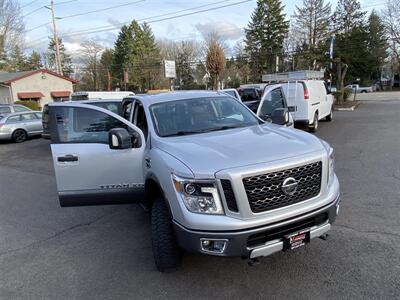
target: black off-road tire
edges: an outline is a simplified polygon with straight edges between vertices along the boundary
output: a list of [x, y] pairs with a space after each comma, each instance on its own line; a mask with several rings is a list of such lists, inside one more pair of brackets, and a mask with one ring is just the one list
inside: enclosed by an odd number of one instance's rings
[[318, 112], [316, 112], [314, 116], [313, 123], [308, 126], [308, 130], [311, 132], [315, 132], [317, 131], [319, 127]]
[[12, 140], [16, 143], [20, 143], [26, 141], [27, 137], [27, 134], [25, 130], [22, 129], [18, 129], [14, 131], [12, 135]]
[[170, 272], [175, 270], [180, 266], [182, 253], [177, 243], [172, 225], [172, 219], [164, 199], [160, 198], [157, 198], [152, 205], [151, 216], [152, 249], [156, 267], [161, 272]]
[[326, 116], [325, 120], [329, 122], [333, 120], [333, 114], [334, 108], [332, 107], [330, 111], [330, 114]]

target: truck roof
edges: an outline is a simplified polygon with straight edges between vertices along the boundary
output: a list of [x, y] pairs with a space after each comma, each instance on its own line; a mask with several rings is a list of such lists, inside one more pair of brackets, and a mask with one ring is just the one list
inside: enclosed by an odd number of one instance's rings
[[141, 100], [145, 104], [150, 105], [156, 103], [174, 101], [190, 99], [196, 98], [219, 97], [227, 97], [226, 93], [221, 91], [207, 91], [197, 90], [195, 91], [178, 91], [165, 93], [151, 94], [141, 94], [129, 96], [125, 97], [124, 99], [132, 98]]

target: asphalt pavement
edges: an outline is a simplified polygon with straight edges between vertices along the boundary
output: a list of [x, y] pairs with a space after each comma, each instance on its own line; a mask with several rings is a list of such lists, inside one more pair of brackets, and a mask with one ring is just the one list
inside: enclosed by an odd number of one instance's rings
[[327, 241], [316, 239], [305, 247], [286, 253], [278, 253], [262, 259], [259, 265], [252, 267], [239, 258], [220, 258], [201, 255], [185, 254], [182, 269], [174, 273], [162, 274], [156, 271], [152, 258], [149, 215], [136, 205], [92, 207], [59, 208], [49, 145], [47, 140], [33, 139], [22, 144], [0, 143], [0, 299], [202, 299], [206, 298], [225, 299], [400, 299], [400, 101], [369, 102], [361, 104], [354, 112], [337, 112], [332, 123], [321, 122], [318, 134], [335, 148], [337, 174], [341, 183], [343, 197], [340, 214]]

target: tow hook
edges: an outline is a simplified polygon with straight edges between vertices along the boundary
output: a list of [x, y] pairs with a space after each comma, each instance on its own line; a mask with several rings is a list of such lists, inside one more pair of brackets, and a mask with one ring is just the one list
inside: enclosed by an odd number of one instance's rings
[[325, 233], [327, 234], [324, 234], [318, 237], [321, 239], [326, 241], [328, 238], [329, 234]]
[[260, 264], [260, 260], [257, 258], [249, 258], [247, 262], [249, 266], [255, 266]]

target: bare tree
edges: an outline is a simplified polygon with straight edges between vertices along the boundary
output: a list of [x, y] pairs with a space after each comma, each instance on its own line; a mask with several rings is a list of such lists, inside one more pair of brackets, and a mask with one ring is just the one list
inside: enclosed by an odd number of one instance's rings
[[99, 90], [99, 76], [100, 71], [99, 69], [101, 54], [104, 50], [104, 48], [93, 40], [89, 40], [83, 44], [83, 48], [81, 51], [82, 61], [84, 65], [84, 70], [83, 80], [86, 82], [87, 88], [94, 90]]
[[224, 50], [224, 47], [222, 43], [215, 34], [210, 34], [206, 40], [206, 67], [208, 72], [210, 76], [212, 87], [214, 90], [218, 89], [219, 83], [219, 79], [225, 68], [226, 62]]
[[0, 0], [0, 62], [5, 59], [8, 53], [17, 45], [19, 45], [22, 39], [24, 28], [23, 18], [21, 14], [21, 10], [18, 1], [14, 0]]

